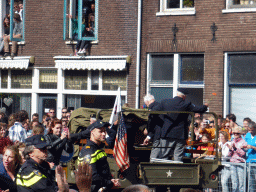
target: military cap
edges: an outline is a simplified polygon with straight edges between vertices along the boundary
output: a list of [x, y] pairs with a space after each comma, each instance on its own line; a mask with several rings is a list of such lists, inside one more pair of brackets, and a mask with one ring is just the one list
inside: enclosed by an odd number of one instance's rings
[[92, 124], [88, 127], [90, 130], [91, 131], [96, 128], [108, 127], [109, 125], [109, 123], [103, 122], [99, 120], [97, 121], [96, 122]]
[[179, 88], [176, 90], [184, 94], [185, 95], [189, 94], [189, 92], [187, 88]]
[[47, 147], [49, 145], [46, 141], [44, 136], [42, 135], [35, 135], [31, 137], [30, 137], [25, 140], [25, 144], [28, 145], [26, 146], [33, 145], [37, 148], [41, 149]]

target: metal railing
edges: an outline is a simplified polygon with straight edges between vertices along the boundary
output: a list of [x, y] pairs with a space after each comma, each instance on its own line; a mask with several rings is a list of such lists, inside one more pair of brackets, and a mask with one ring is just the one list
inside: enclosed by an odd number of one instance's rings
[[234, 163], [226, 162], [221, 164], [225, 166], [224, 167], [219, 173], [218, 184], [218, 188], [216, 189], [204, 189], [204, 192], [230, 192], [234, 191], [245, 192], [256, 192], [256, 159], [255, 162], [245, 163]]

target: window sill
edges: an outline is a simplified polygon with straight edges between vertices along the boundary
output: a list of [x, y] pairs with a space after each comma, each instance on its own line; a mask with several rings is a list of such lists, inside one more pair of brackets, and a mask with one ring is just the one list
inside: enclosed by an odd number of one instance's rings
[[[77, 41], [76, 41], [68, 40], [70, 41], [65, 41], [65, 44], [68, 45], [73, 45], [77, 44]], [[98, 44], [99, 41], [97, 40], [95, 41], [91, 41], [91, 44]]]
[[[20, 41], [16, 43], [19, 45], [25, 45], [25, 41]], [[9, 45], [12, 45], [12, 42], [9, 42]]]
[[250, 12], [256, 12], [256, 8], [235, 8], [231, 9], [226, 9], [222, 10], [222, 13], [235, 13]]
[[157, 12], [156, 15], [157, 16], [161, 16], [176, 15], [195, 15], [196, 13], [195, 8], [187, 8], [182, 9], [175, 9]]

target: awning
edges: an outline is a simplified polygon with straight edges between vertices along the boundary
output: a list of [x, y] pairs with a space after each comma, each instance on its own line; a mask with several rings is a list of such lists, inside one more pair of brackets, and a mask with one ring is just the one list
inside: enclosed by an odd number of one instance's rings
[[64, 70], [75, 70], [73, 69], [82, 70], [116, 70], [114, 71], [120, 70], [124, 70], [126, 69], [126, 65], [130, 60], [130, 56], [88, 56], [84, 57], [80, 56], [56, 56], [55, 58], [54, 56], [55, 63], [55, 67]]
[[27, 69], [29, 65], [29, 63], [34, 63], [34, 56], [28, 56], [24, 57], [14, 57], [12, 60], [11, 57], [6, 57], [4, 60], [3, 56], [0, 60], [0, 69]]

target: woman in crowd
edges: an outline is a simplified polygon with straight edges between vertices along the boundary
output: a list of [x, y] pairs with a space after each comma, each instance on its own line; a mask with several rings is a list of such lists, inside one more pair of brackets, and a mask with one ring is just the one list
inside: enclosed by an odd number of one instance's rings
[[7, 125], [4, 123], [0, 123], [0, 159], [2, 159], [3, 153], [3, 151], [6, 146], [13, 145], [13, 143], [9, 138], [7, 135], [8, 135], [7, 132]]
[[68, 130], [63, 130], [62, 132], [62, 124], [61, 120], [56, 119], [52, 121], [48, 134], [45, 137], [47, 141], [50, 145], [48, 148], [48, 154], [47, 161], [49, 162], [53, 162], [55, 166], [59, 165], [61, 155], [64, 149], [67, 153], [72, 153], [73, 151], [73, 146], [70, 140], [70, 135]]
[[222, 190], [224, 191], [228, 191], [228, 181], [231, 175], [230, 166], [230, 164], [225, 164], [225, 162], [229, 162], [230, 158], [228, 155], [229, 155], [229, 148], [231, 144], [228, 140], [229, 140], [229, 134], [225, 131], [220, 131], [219, 134], [219, 140], [220, 140], [218, 144], [219, 148], [219, 152], [220, 151], [222, 156], [221, 157], [223, 164], [224, 162], [224, 167], [221, 172], [222, 174], [221, 180], [222, 186]]
[[238, 126], [234, 128], [233, 127], [233, 132], [234, 138], [232, 141], [230, 146], [228, 145], [230, 151], [229, 152], [229, 156], [231, 157], [230, 162], [234, 163], [238, 163], [236, 164], [232, 164], [231, 167], [231, 175], [232, 185], [233, 191], [244, 191], [244, 167], [243, 165], [239, 165], [239, 163], [244, 163], [246, 160], [246, 153], [244, 149], [245, 148], [247, 147], [247, 143], [246, 142], [241, 136], [242, 132], [242, 128]]
[[5, 187], [7, 184], [8, 188], [2, 188], [2, 182], [0, 186], [2, 190], [10, 189], [11, 192], [11, 189], [15, 188], [16, 184], [15, 184], [14, 180], [22, 163], [22, 160], [18, 150], [17, 146], [13, 145], [11, 146], [9, 146], [4, 150], [3, 161], [0, 165], [0, 176], [5, 178], [6, 180]]

